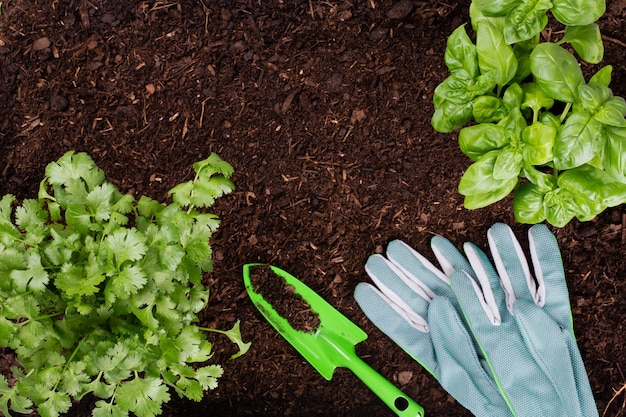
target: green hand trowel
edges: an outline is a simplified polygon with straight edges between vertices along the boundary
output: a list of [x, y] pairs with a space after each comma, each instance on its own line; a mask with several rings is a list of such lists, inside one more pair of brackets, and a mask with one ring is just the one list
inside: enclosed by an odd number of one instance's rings
[[[244, 283], [251, 299], [260, 312], [272, 325], [325, 379], [330, 380], [337, 367], [347, 367], [362, 381], [392, 410], [399, 416], [424, 417], [424, 409], [357, 356], [354, 346], [367, 338], [367, 334], [324, 300], [315, 292], [289, 273], [274, 266], [264, 264], [246, 264], [243, 268]], [[294, 293], [299, 295], [319, 317], [319, 326], [311, 333], [294, 329], [288, 320], [279, 315], [271, 304], [266, 301], [261, 294], [256, 292], [251, 279], [251, 268], [268, 265], [275, 274], [284, 279], [286, 285], [291, 287]]]

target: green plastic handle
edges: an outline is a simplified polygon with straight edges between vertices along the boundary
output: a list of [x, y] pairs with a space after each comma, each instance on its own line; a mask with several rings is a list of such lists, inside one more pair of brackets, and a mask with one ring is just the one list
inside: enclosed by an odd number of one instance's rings
[[286, 284], [293, 287], [295, 294], [300, 295], [319, 316], [320, 324], [315, 332], [311, 333], [295, 330], [286, 319], [280, 316], [261, 294], [255, 292], [250, 275], [250, 268], [266, 264], [245, 264], [243, 270], [244, 282], [250, 298], [261, 313], [276, 330], [327, 380], [331, 380], [336, 367], [344, 367], [349, 369], [397, 415], [401, 417], [424, 417], [424, 409], [360, 358], [355, 351], [355, 345], [367, 338], [367, 334], [307, 286], [292, 275], [277, 267], [269, 265], [275, 274], [283, 278]]
[[[384, 377], [354, 353], [354, 346], [340, 346], [342, 339], [324, 332], [320, 336], [317, 341], [318, 344], [325, 346], [325, 350], [334, 353], [334, 362], [341, 362], [341, 365], [349, 369], [398, 416], [403, 417], [424, 417], [424, 409], [412, 399]], [[339, 354], [341, 358], [336, 357]]]

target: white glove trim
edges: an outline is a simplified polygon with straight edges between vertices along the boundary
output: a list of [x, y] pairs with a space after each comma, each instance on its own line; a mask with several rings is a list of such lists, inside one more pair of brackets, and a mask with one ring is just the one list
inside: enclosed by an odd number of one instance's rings
[[462, 271], [468, 278], [473, 286], [479, 301], [488, 318], [493, 325], [501, 325], [501, 317], [487, 273], [475, 250], [474, 246], [469, 242], [464, 244], [464, 250], [480, 285], [474, 280], [468, 272]]
[[537, 251], [534, 237], [530, 231], [528, 232], [529, 239], [529, 245], [530, 253], [534, 268], [537, 285], [536, 293], [534, 295], [534, 300], [536, 304], [540, 307], [544, 307], [546, 300], [546, 291], [544, 277]]
[[[366, 263], [365, 270], [376, 285], [372, 287], [390, 306], [414, 328], [424, 333], [428, 333], [430, 330], [428, 323], [423, 317], [416, 313], [395, 293], [382, 283], [378, 277], [370, 270]], [[372, 255], [375, 256], [380, 256], [388, 265], [392, 271], [406, 282], [404, 275], [396, 266], [381, 255]], [[407, 283], [418, 295], [428, 301], [432, 300], [425, 292], [422, 288], [416, 285], [410, 285]]]

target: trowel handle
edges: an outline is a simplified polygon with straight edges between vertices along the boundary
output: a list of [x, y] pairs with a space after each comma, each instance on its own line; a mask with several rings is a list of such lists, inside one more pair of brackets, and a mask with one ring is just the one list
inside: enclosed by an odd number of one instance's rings
[[408, 417], [424, 417], [424, 412], [423, 408], [393, 384], [386, 379], [360, 358], [353, 358], [350, 362], [349, 367], [352, 372], [393, 411], [397, 416]]

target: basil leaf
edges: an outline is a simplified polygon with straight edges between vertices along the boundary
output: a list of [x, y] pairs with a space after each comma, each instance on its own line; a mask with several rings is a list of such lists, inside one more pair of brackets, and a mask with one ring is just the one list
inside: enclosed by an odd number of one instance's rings
[[435, 88], [433, 101], [436, 107], [441, 102], [445, 100], [461, 104], [465, 104], [470, 102], [477, 96], [485, 94], [490, 91], [495, 87], [495, 74], [491, 73], [484, 74], [476, 78], [472, 77], [464, 70], [459, 70], [447, 78]]
[[518, 4], [520, 0], [474, 0], [473, 3], [475, 3], [479, 10], [483, 12], [486, 16], [504, 16]]
[[479, 24], [484, 21], [488, 21], [489, 22], [498, 28], [503, 32], [505, 24], [505, 13], [497, 17], [490, 15], [485, 14], [480, 8], [476, 1], [472, 1], [470, 4], [469, 12], [472, 28], [475, 32], [477, 29]]
[[583, 222], [592, 220], [599, 214], [607, 208], [607, 206], [590, 200], [585, 199], [582, 195], [576, 194], [572, 196], [578, 208], [577, 209], [576, 217], [579, 221]]
[[505, 19], [505, 23], [504, 38], [508, 44], [512, 44], [533, 38], [545, 28], [548, 22], [548, 18], [546, 13], [553, 4], [548, 0], [524, 0], [508, 12]]
[[602, 60], [604, 53], [604, 48], [599, 27], [596, 23], [592, 23], [584, 26], [566, 26], [565, 32], [564, 36], [559, 43], [570, 43], [574, 49], [583, 60], [592, 64], [597, 64]]
[[582, 85], [578, 88], [580, 104], [574, 107], [574, 110], [581, 109], [592, 114], [595, 120], [605, 125], [613, 126], [617, 127], [626, 126], [626, 119], [623, 118], [626, 113], [626, 101], [621, 97], [613, 96], [611, 89], [603, 84], [595, 83], [591, 83], [587, 85]]
[[478, 24], [476, 45], [479, 67], [482, 73], [492, 72], [495, 73], [495, 80], [497, 85], [502, 87], [512, 80], [516, 73], [518, 65], [517, 59], [511, 46], [507, 44], [501, 31], [488, 21], [485, 21]]
[[522, 137], [525, 145], [523, 149], [523, 158], [526, 163], [533, 165], [545, 165], [553, 159], [553, 148], [556, 138], [557, 130], [554, 126], [541, 123], [542, 122], [535, 122], [523, 130]]
[[473, 117], [477, 123], [483, 123], [498, 122], [508, 114], [508, 111], [504, 104], [502, 99], [492, 96], [479, 96], [473, 101], [472, 106]]
[[521, 86], [524, 93], [524, 98], [522, 103], [520, 107], [522, 109], [531, 108], [537, 115], [542, 108], [548, 110], [554, 105], [554, 100], [546, 95], [540, 87], [535, 83], [528, 83]]
[[608, 65], [599, 70], [590, 78], [589, 83], [596, 83], [601, 84], [608, 87], [611, 81], [612, 65]]
[[579, 166], [588, 162], [602, 149], [605, 140], [600, 123], [593, 118], [592, 114], [585, 112], [579, 112], [571, 114], [563, 126], [558, 132], [553, 150], [554, 154], [554, 165], [556, 169], [563, 170], [570, 169]]
[[526, 183], [519, 187], [515, 192], [513, 200], [513, 209], [516, 220], [521, 223], [534, 224], [541, 222], [545, 220], [544, 199], [544, 192], [537, 186], [531, 183]]
[[626, 127], [626, 119], [623, 117], [626, 113], [626, 102], [622, 97], [614, 96], [605, 102], [601, 108], [594, 114], [594, 119], [605, 125], [617, 127]]
[[523, 90], [518, 83], [513, 83], [508, 87], [504, 93], [502, 100], [507, 109], [511, 110], [512, 109], [521, 107], [524, 95]]
[[557, 189], [544, 194], [544, 208], [547, 222], [557, 227], [563, 227], [576, 216], [577, 210], [577, 205], [572, 195], [565, 190]]
[[561, 127], [561, 122], [559, 117], [550, 112], [543, 112], [540, 117], [540, 121], [545, 124], [550, 125], [558, 129]]
[[582, 165], [582, 166], [563, 172], [559, 177], [557, 182], [560, 187], [569, 191], [574, 195], [578, 195], [588, 200], [608, 207], [612, 207], [626, 202], [626, 183], [619, 182], [607, 172], [590, 165]]
[[495, 164], [499, 151], [495, 150], [486, 154], [468, 168], [460, 180], [458, 189], [460, 193], [466, 197], [464, 203], [465, 207], [469, 209], [473, 209], [485, 207], [498, 201], [505, 197], [514, 189], [518, 182], [518, 177], [501, 180], [494, 178], [493, 174]]
[[449, 37], [447, 41], [447, 46], [444, 57], [445, 63], [452, 74], [459, 70], [463, 69], [473, 78], [477, 77], [479, 73], [476, 49], [466, 32], [464, 24], [455, 30]]
[[530, 60], [530, 55], [533, 50], [538, 43], [538, 38], [537, 37], [531, 39], [519, 42], [514, 45], [513, 48], [514, 53], [518, 61], [518, 68], [515, 76], [513, 79], [514, 82], [521, 83], [525, 80], [531, 75]]
[[529, 164], [525, 164], [522, 169], [522, 175], [526, 178], [533, 184], [537, 186], [541, 190], [545, 192], [556, 188], [556, 179], [554, 175], [548, 174], [540, 171], [533, 166]]
[[581, 85], [578, 87], [579, 105], [575, 106], [575, 110], [579, 109], [586, 112], [595, 113], [602, 107], [604, 103], [612, 97], [612, 91], [607, 87], [600, 84], [590, 84], [588, 85]]
[[458, 129], [468, 122], [472, 117], [472, 100], [476, 97], [484, 94], [490, 91], [495, 87], [494, 74], [490, 73], [484, 74], [474, 79], [466, 71], [461, 69], [456, 72], [444, 80], [435, 90], [433, 99], [435, 110], [431, 123], [434, 128], [439, 132], [446, 133]]
[[508, 116], [499, 123], [504, 129], [505, 135], [507, 135], [510, 143], [516, 144], [520, 144], [523, 130], [528, 126], [519, 108], [513, 108]]
[[435, 111], [431, 120], [431, 124], [437, 132], [448, 133], [460, 128], [472, 119], [472, 104], [468, 103], [460, 104], [449, 101], [444, 101]]
[[553, 0], [553, 5], [551, 11], [555, 18], [560, 22], [566, 25], [577, 26], [582, 26], [590, 24], [594, 22], [604, 15], [606, 8], [605, 0]]
[[584, 78], [581, 70], [575, 57], [566, 50], [559, 46], [553, 43], [546, 42], [537, 45], [531, 54], [531, 70], [537, 84], [545, 93], [550, 98], [568, 103], [573, 103], [576, 99], [578, 86], [584, 83]]
[[519, 176], [522, 166], [523, 157], [522, 156], [522, 151], [519, 147], [511, 146], [507, 146], [499, 151], [494, 164], [493, 173], [493, 177], [497, 180], [507, 180], [514, 177], [516, 178]]
[[607, 172], [617, 178], [622, 182], [626, 182], [626, 128], [606, 128], [605, 132], [607, 139], [603, 152], [603, 165]]
[[510, 184], [504, 184], [502, 187], [491, 190], [481, 194], [469, 195], [464, 196], [464, 207], [471, 210], [476, 209], [483, 208], [491, 204], [493, 204], [501, 200], [511, 193], [511, 192], [516, 186], [517, 182], [512, 179]]
[[480, 124], [466, 127], [461, 130], [458, 138], [459, 146], [462, 152], [474, 161], [476, 161], [485, 154], [491, 151], [499, 149], [508, 144], [508, 141], [501, 126], [489, 123], [482, 123]]

